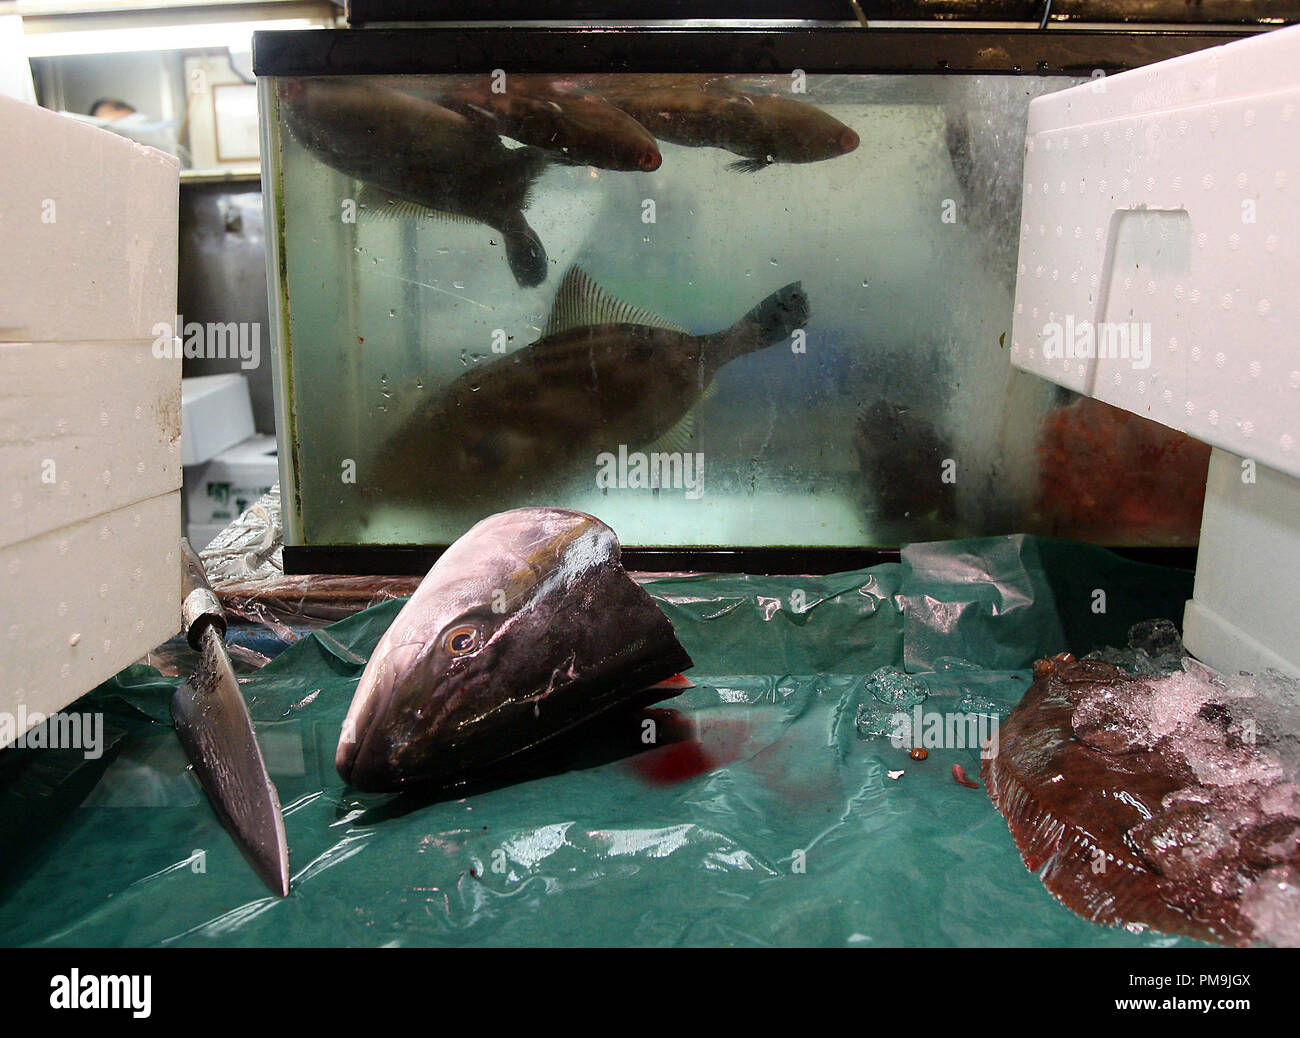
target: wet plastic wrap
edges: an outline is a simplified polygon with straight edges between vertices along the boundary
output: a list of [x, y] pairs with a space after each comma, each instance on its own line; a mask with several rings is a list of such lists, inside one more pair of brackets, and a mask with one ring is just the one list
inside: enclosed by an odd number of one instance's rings
[[[365, 661], [402, 603], [388, 601], [304, 636], [241, 681], [284, 807], [293, 875], [288, 899], [269, 897], [206, 803], [169, 725], [167, 699], [176, 681], [145, 665], [129, 668], [73, 707], [102, 717], [113, 742], [101, 757], [14, 748], [0, 755], [0, 854], [8, 877], [0, 898], [0, 942], [27, 945], [1005, 945], [1122, 945], [1179, 943], [1165, 935], [1102, 928], [1063, 909], [1024, 866], [1004, 822], [984, 792], [954, 782], [954, 765], [979, 774], [980, 745], [934, 745], [924, 760], [913, 759], [898, 724], [921, 713], [975, 720], [1005, 715], [1025, 693], [1034, 657], [1119, 644], [1136, 618], [1180, 616], [1192, 574], [1135, 564], [1095, 547], [1010, 537], [911, 546], [900, 563], [821, 577], [694, 576], [652, 579], [646, 585], [694, 659], [693, 688], [658, 707], [593, 730], [587, 742], [534, 777], [437, 802], [400, 795], [361, 795], [346, 787], [333, 768], [340, 727]], [[1106, 611], [1095, 612], [1095, 589], [1106, 591]]]
[[283, 544], [278, 484], [230, 524], [200, 553], [210, 582], [230, 616], [264, 626], [286, 643], [294, 641], [306, 630], [316, 629], [375, 604], [410, 595], [419, 583], [418, 576], [385, 576], [287, 575], [283, 572]]

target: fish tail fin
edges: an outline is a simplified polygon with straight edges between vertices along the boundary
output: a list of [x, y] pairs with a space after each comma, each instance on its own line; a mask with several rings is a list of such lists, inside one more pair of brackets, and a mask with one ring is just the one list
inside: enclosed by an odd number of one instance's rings
[[548, 260], [545, 248], [535, 231], [521, 217], [507, 228], [501, 228], [508, 262], [517, 283], [523, 287], [533, 287], [545, 281], [548, 270]]
[[729, 329], [717, 337], [709, 356], [714, 371], [729, 361], [743, 355], [778, 344], [790, 338], [796, 330], [805, 327], [810, 315], [809, 303], [800, 282], [793, 282], [774, 292], [747, 313]]
[[763, 339], [762, 346], [774, 345], [790, 337], [795, 330], [806, 325], [810, 312], [808, 300], [800, 282], [793, 282], [776, 291], [763, 300], [741, 319], [740, 324], [752, 324], [757, 326]]
[[526, 185], [529, 192], [537, 178], [553, 164], [568, 165], [574, 164], [565, 157], [530, 145], [514, 149], [511, 153], [517, 157], [520, 180]]
[[518, 284], [522, 287], [533, 287], [542, 283], [547, 278], [548, 260], [546, 251], [538, 235], [527, 223], [521, 212], [530, 204], [534, 182], [546, 168], [552, 164], [552, 157], [542, 149], [529, 146], [511, 150], [517, 164], [514, 182], [519, 188], [512, 203], [518, 211], [500, 230], [503, 235], [509, 265]]

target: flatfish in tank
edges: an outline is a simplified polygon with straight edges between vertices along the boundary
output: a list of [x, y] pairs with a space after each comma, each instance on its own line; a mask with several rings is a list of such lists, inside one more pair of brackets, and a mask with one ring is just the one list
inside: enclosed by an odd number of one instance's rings
[[428, 400], [420, 400], [396, 432], [384, 442], [362, 482], [385, 500], [418, 501], [451, 507], [510, 498], [592, 466], [600, 453], [645, 447], [680, 452], [690, 446], [696, 405], [706, 396], [719, 369], [739, 357], [784, 342], [809, 320], [810, 308], [800, 283], [790, 283], [768, 296], [729, 327], [713, 334], [691, 335], [684, 328], [610, 296], [577, 266], [563, 278], [541, 339], [506, 356], [477, 365]]
[[535, 180], [551, 160], [544, 151], [505, 147], [496, 135], [458, 113], [433, 102], [383, 86], [327, 79], [289, 79], [280, 85], [284, 123], [294, 138], [322, 163], [377, 190], [369, 195], [370, 208], [383, 213], [388, 205], [399, 211], [418, 206], [409, 215], [421, 215], [420, 209], [473, 220], [497, 230], [502, 237], [510, 268], [520, 286], [533, 286], [545, 280], [548, 261], [543, 243], [523, 215]]
[[520, 757], [613, 710], [638, 708], [678, 695], [680, 687], [668, 680], [693, 665], [667, 618], [621, 566], [619, 540], [612, 529], [594, 516], [566, 509], [535, 507], [504, 512], [480, 521], [443, 554], [382, 637], [362, 674], [338, 744], [336, 764], [341, 776], [358, 789], [373, 791], [446, 787], [516, 763]]

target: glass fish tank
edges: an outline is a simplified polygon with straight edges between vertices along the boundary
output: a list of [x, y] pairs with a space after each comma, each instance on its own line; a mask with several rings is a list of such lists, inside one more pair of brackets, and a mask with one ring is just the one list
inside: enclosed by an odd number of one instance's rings
[[1119, 545], [1195, 545], [1209, 449], [1183, 435], [1052, 385], [1009, 364], [1027, 106], [1036, 95], [1222, 40], [1174, 33], [1137, 43], [1125, 34], [837, 30], [656, 32], [652, 30], [409, 29], [257, 34], [255, 49], [263, 127], [281, 472], [287, 568], [364, 569], [417, 569], [486, 514], [528, 504], [564, 505], [601, 516], [636, 557], [708, 562], [696, 568], [754, 568], [760, 552], [776, 550], [796, 569], [845, 568], [862, 552], [914, 541], [1024, 531]]

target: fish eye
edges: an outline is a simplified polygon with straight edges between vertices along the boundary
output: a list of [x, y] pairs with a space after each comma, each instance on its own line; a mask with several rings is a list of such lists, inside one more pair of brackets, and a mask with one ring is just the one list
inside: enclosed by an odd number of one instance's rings
[[446, 636], [445, 645], [448, 651], [457, 656], [466, 654], [474, 650], [478, 644], [478, 631], [474, 626], [465, 624], [452, 629]]

